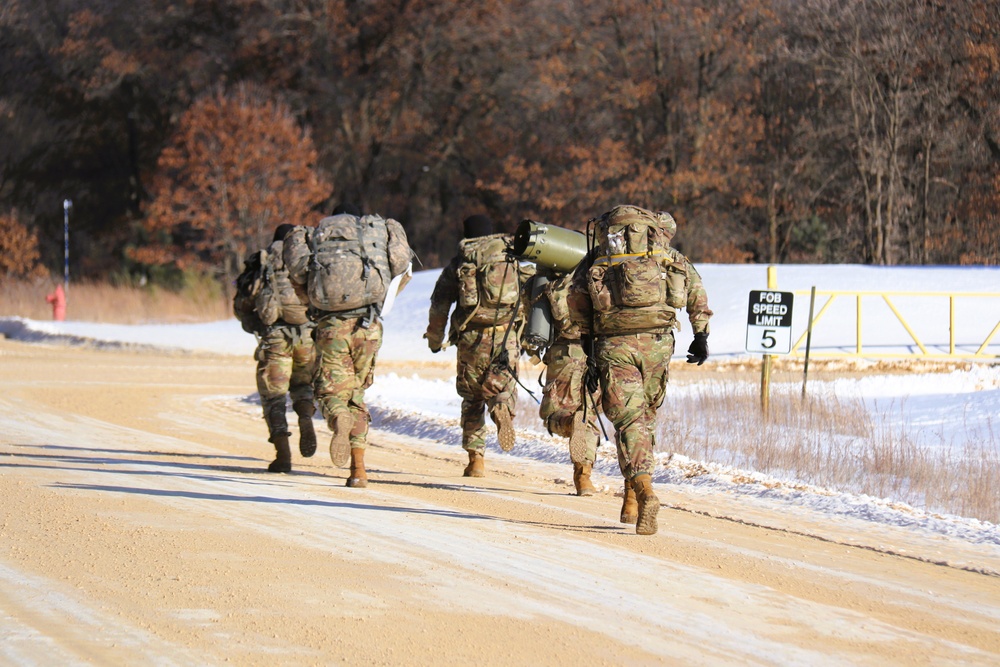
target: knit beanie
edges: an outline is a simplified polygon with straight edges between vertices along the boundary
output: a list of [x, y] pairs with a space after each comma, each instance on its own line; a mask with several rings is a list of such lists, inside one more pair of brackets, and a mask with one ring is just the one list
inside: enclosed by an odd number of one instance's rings
[[493, 232], [493, 223], [486, 215], [474, 215], [465, 219], [463, 223], [463, 237], [467, 239], [491, 235]]
[[361, 214], [359, 209], [354, 205], [348, 202], [344, 202], [335, 207], [332, 212], [332, 215], [348, 214], [354, 216], [360, 216]]
[[273, 241], [283, 240], [289, 232], [293, 229], [294, 225], [285, 223], [278, 226], [275, 230], [273, 238]]

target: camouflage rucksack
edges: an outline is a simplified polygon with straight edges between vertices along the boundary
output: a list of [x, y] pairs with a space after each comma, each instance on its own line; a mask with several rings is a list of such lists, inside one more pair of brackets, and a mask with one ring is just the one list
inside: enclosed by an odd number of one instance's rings
[[622, 205], [613, 208], [596, 221], [594, 258], [587, 277], [587, 286], [592, 302], [595, 334], [616, 334], [667, 329], [674, 325], [676, 310], [685, 306], [687, 299], [687, 273], [683, 258], [669, 246], [675, 227], [671, 218], [636, 206]]
[[461, 329], [470, 324], [479, 325], [505, 324], [509, 321], [518, 298], [520, 275], [518, 262], [506, 254], [507, 240], [504, 234], [493, 235], [462, 240], [459, 245], [461, 259], [457, 269], [458, 291], [457, 306], [468, 312]]
[[274, 283], [274, 273], [270, 255], [265, 249], [253, 253], [245, 260], [244, 269], [235, 282], [235, 292], [233, 300], [233, 311], [245, 332], [262, 335], [268, 327], [275, 323], [280, 315], [280, 305]]
[[292, 280], [306, 285], [310, 304], [319, 310], [331, 312], [345, 312], [384, 302], [391, 279], [407, 270], [413, 255], [400, 222], [375, 215], [353, 216], [346, 213], [323, 218], [308, 236], [310, 252], [306, 275], [301, 275], [301, 268], [288, 263], [290, 239], [286, 238], [285, 258]]
[[292, 284], [283, 261], [283, 240], [274, 240], [268, 249], [268, 266], [265, 272], [265, 280], [255, 300], [255, 307], [258, 314], [265, 323], [274, 323], [279, 320], [289, 325], [301, 325], [308, 322], [308, 299], [303, 288]]

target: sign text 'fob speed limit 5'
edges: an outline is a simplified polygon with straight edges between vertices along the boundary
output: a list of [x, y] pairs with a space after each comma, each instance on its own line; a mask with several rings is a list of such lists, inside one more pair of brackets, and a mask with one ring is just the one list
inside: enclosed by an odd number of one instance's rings
[[791, 349], [791, 337], [793, 293], [786, 292], [758, 290], [750, 292], [747, 325], [746, 351], [751, 353], [776, 354], [788, 354]]

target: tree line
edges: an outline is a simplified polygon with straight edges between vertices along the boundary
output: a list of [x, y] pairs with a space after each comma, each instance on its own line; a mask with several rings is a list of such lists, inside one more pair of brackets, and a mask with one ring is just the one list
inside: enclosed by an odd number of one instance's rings
[[509, 232], [524, 217], [581, 230], [589, 218], [621, 202], [672, 211], [679, 224], [677, 246], [695, 261], [899, 264], [998, 264], [1000, 251], [1000, 7], [991, 0], [484, 0], [6, 0], [0, 8], [0, 238], [34, 238], [41, 263], [55, 270], [62, 258], [63, 199], [73, 200], [71, 247], [74, 274], [94, 277], [194, 269], [232, 278], [246, 252], [264, 243], [280, 222], [310, 223], [342, 201], [401, 220], [424, 267], [441, 266], [453, 253], [463, 217], [486, 212]]

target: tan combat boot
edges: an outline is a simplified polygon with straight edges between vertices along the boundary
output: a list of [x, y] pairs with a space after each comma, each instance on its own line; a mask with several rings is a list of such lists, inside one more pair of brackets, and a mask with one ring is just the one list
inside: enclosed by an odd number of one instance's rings
[[639, 474], [632, 481], [638, 504], [638, 518], [636, 526], [636, 535], [654, 535], [657, 531], [657, 523], [656, 518], [660, 505], [659, 500], [654, 492], [650, 475], [646, 474]]
[[289, 439], [287, 434], [278, 435], [272, 436], [271, 441], [275, 445], [276, 455], [275, 460], [268, 465], [268, 472], [276, 472], [287, 473], [291, 471], [291, 459]]
[[350, 449], [350, 473], [346, 483], [346, 487], [360, 488], [367, 487], [368, 481], [364, 464], [364, 455], [365, 449], [359, 447]]
[[468, 450], [469, 463], [464, 470], [463, 476], [468, 477], [485, 477], [484, 450]]
[[590, 476], [592, 469], [592, 464], [588, 463], [574, 463], [574, 484], [577, 496], [593, 496], [597, 489], [593, 486]]
[[298, 400], [293, 403], [293, 408], [298, 417], [298, 424], [300, 432], [299, 445], [299, 449], [302, 456], [306, 458], [313, 456], [317, 448], [317, 441], [312, 418], [315, 412], [315, 406], [312, 400]]
[[638, 504], [635, 493], [630, 481], [626, 479], [624, 482], [624, 495], [620, 518], [620, 523], [631, 524], [635, 524], [638, 519]]
[[349, 413], [342, 413], [334, 416], [330, 425], [333, 435], [330, 442], [329, 451], [332, 463], [336, 466], [341, 467], [347, 464], [350, 459], [350, 436], [354, 421], [353, 416]]

